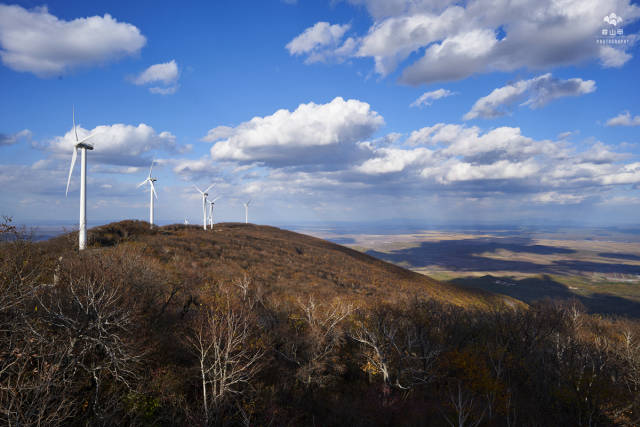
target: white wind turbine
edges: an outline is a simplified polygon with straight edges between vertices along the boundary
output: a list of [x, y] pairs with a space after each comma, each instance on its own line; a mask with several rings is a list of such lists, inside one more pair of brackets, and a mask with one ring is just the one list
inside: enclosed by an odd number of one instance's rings
[[244, 202], [245, 212], [245, 224], [249, 223], [248, 222], [248, 208], [251, 201], [251, 198], [250, 200], [245, 203]]
[[154, 224], [154, 195], [157, 200], [157, 194], [155, 190], [154, 182], [158, 180], [151, 176], [153, 165], [155, 161], [153, 159], [149, 172], [148, 177], [142, 182], [137, 186], [138, 188], [147, 183], [148, 182], [150, 186], [150, 211], [149, 215], [150, 217], [149, 221], [152, 229]]
[[79, 250], [84, 250], [86, 246], [86, 150], [93, 150], [93, 146], [85, 142], [94, 136], [98, 133], [91, 134], [80, 141], [78, 137], [75, 122], [75, 112], [72, 108], [73, 129], [76, 142], [74, 146], [65, 195], [67, 197], [71, 178], [74, 167], [77, 157], [78, 150], [81, 150], [81, 175], [80, 198], [79, 238]]
[[194, 184], [194, 186], [202, 196], [203, 206], [203, 229], [206, 230], [207, 224], [206, 205], [208, 193], [207, 192], [215, 185], [213, 184], [212, 184], [203, 191], [201, 190]]
[[222, 196], [219, 196], [214, 199], [215, 200], [210, 201], [209, 220], [210, 229], [213, 229], [213, 210], [215, 202], [216, 201]]

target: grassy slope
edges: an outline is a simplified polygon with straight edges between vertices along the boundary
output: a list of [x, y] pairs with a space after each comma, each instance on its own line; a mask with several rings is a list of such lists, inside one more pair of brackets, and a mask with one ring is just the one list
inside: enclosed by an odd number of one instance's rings
[[[216, 224], [213, 231], [194, 226], [172, 225], [149, 230], [148, 223], [137, 221], [123, 221], [91, 229], [88, 234], [92, 250], [107, 250], [115, 244], [137, 245], [144, 249], [145, 254], [154, 259], [166, 268], [167, 273], [194, 287], [212, 286], [220, 282], [236, 281], [247, 275], [262, 286], [266, 292], [293, 298], [311, 296], [322, 299], [338, 297], [344, 300], [361, 303], [376, 300], [390, 300], [413, 295], [427, 296], [459, 306], [487, 307], [513, 300], [482, 291], [440, 282], [348, 248], [317, 238], [272, 227], [231, 223]], [[76, 233], [72, 233], [45, 243], [57, 248], [61, 245], [70, 251], [74, 246]]]

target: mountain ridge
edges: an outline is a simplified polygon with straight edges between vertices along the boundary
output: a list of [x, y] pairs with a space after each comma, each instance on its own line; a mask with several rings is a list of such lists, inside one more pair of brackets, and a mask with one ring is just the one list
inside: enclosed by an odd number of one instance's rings
[[[215, 223], [213, 230], [203, 230], [200, 226], [175, 224], [151, 228], [148, 222], [127, 220], [92, 228], [88, 231], [89, 250], [105, 250], [114, 245], [133, 245], [142, 247], [146, 255], [193, 278], [205, 282], [236, 281], [247, 276], [266, 289], [279, 293], [308, 297], [330, 298], [339, 296], [351, 302], [366, 301], [377, 299], [392, 300], [400, 296], [416, 296], [433, 298], [452, 305], [488, 308], [500, 304], [522, 304], [516, 300], [482, 291], [441, 282], [350, 248], [319, 238], [271, 226], [239, 223]], [[77, 231], [51, 239], [46, 245], [63, 245], [68, 250], [72, 248]]]

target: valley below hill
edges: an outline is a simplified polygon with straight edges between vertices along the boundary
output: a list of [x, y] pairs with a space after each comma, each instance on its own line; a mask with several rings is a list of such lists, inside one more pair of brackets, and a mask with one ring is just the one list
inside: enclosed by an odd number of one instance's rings
[[609, 314], [640, 317], [640, 236], [636, 230], [606, 229], [570, 229], [554, 228], [543, 230], [491, 229], [455, 231], [427, 230], [401, 234], [337, 234], [326, 230], [315, 235], [339, 242], [368, 254], [444, 282], [509, 296], [528, 303], [547, 298], [561, 300], [576, 298], [592, 313]]

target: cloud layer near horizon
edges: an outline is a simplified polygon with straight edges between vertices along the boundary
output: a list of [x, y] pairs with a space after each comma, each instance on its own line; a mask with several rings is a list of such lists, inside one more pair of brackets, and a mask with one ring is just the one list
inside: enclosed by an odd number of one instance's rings
[[[504, 126], [488, 130], [462, 124], [440, 123], [418, 129], [406, 135], [394, 134], [375, 139], [373, 134], [382, 128], [385, 119], [362, 101], [337, 98], [326, 104], [301, 104], [295, 111], [280, 110], [270, 116], [256, 117], [235, 127], [223, 126], [212, 128], [202, 141], [213, 142], [210, 159], [205, 158], [181, 166], [186, 175], [190, 174], [189, 168], [210, 168], [218, 161], [244, 165], [260, 171], [251, 187], [256, 191], [269, 192], [269, 188], [282, 188], [287, 179], [300, 185], [307, 191], [344, 193], [363, 192], [370, 194], [410, 194], [414, 196], [435, 191], [462, 198], [496, 198], [516, 196], [527, 204], [574, 204], [605, 195], [616, 186], [640, 184], [640, 163], [624, 163], [629, 156], [602, 142], [590, 142], [585, 149], [564, 139], [535, 139], [523, 134], [519, 127]], [[538, 94], [535, 102], [545, 103], [548, 99]]]
[[[378, 135], [384, 128], [384, 118], [365, 101], [337, 98], [324, 104], [305, 103], [292, 110], [279, 110], [263, 117], [255, 117], [236, 126], [215, 126], [201, 139], [211, 145], [209, 154], [195, 159], [180, 155], [182, 151], [173, 134], [167, 131], [160, 132], [145, 124], [134, 125], [118, 124], [96, 126], [92, 129], [78, 128], [79, 138], [98, 132], [92, 142], [96, 147], [89, 155], [90, 181], [94, 197], [126, 203], [143, 203], [133, 183], [119, 182], [118, 177], [134, 174], [144, 174], [152, 157], [158, 156], [159, 170], [164, 170], [163, 185], [167, 183], [167, 170], [188, 182], [217, 183], [216, 191], [233, 197], [253, 197], [259, 204], [261, 200], [300, 201], [325, 213], [356, 200], [364, 204], [384, 200], [403, 200], [411, 204], [436, 198], [445, 203], [479, 206], [486, 202], [495, 205], [517, 203], [523, 208], [550, 205], [572, 206], [587, 203], [636, 203], [627, 193], [640, 184], [640, 162], [631, 160], [630, 155], [602, 142], [570, 142], [565, 139], [539, 139], [526, 135], [519, 127], [507, 126], [486, 129], [457, 123], [435, 123], [404, 134], [393, 133]], [[75, 138], [71, 130], [39, 145], [47, 157], [30, 165], [4, 165], [3, 183], [12, 188], [26, 188], [32, 195], [42, 192], [63, 193], [70, 156]], [[163, 199], [189, 200], [191, 184], [172, 189]], [[47, 182], [40, 187], [30, 181], [43, 179]]]

